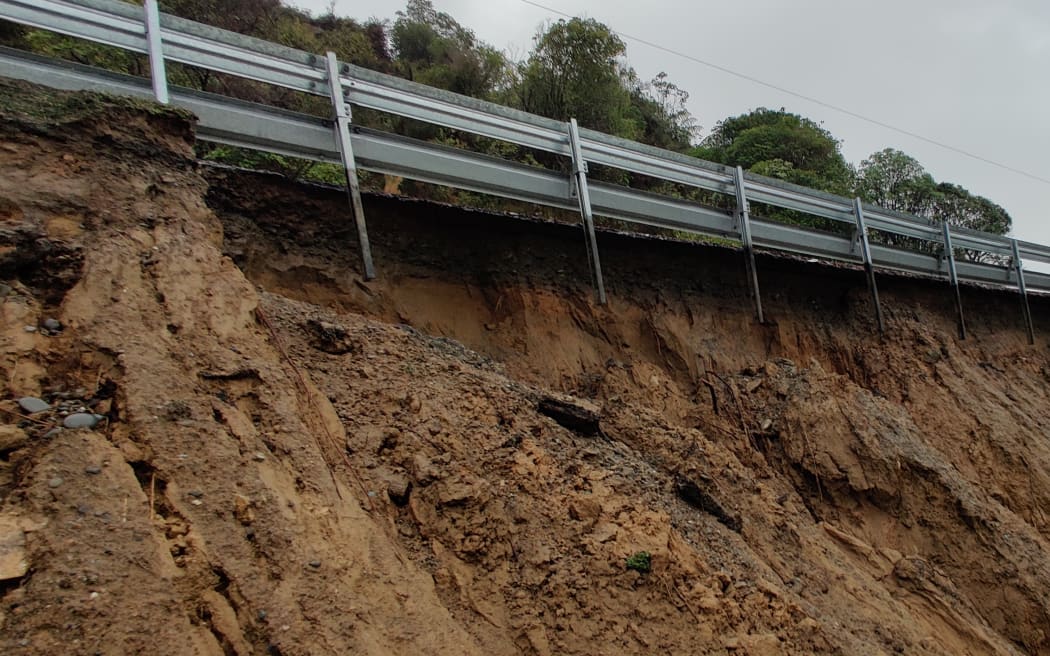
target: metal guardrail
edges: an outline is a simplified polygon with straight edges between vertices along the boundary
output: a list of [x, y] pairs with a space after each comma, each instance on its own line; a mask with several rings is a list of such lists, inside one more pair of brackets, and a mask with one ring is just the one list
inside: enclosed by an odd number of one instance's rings
[[[598, 301], [605, 303], [604, 284], [591, 215], [739, 240], [744, 247], [749, 282], [759, 321], [764, 320], [753, 247], [864, 264], [880, 330], [884, 327], [874, 272], [879, 267], [947, 278], [954, 291], [961, 338], [966, 336], [958, 284], [962, 281], [1013, 287], [1020, 293], [1030, 343], [1034, 341], [1027, 291], [1050, 292], [1050, 275], [1024, 270], [1022, 258], [1050, 264], [1050, 247], [938, 223], [671, 152], [512, 109], [337, 62], [332, 52], [323, 57], [157, 12], [156, 0], [145, 0], [144, 8], [115, 0], [0, 0], [0, 18], [148, 55], [153, 73], [151, 82], [0, 48], [0, 74], [66, 89], [91, 89], [153, 98], [192, 110], [199, 118], [199, 136], [206, 140], [340, 164], [347, 171], [348, 193], [357, 227], [365, 277], [371, 279], [374, 272], [355, 171], [356, 167], [581, 212]], [[353, 104], [560, 155], [572, 160], [572, 177], [504, 160], [351, 126]], [[168, 87], [164, 69], [167, 60], [330, 98], [334, 108], [331, 121], [210, 94]], [[732, 215], [683, 200], [587, 180], [588, 164], [598, 164], [735, 197], [737, 209]], [[750, 217], [749, 201], [794, 210], [854, 226], [851, 237]], [[937, 244], [940, 253], [930, 254], [868, 242], [869, 229]], [[978, 251], [1009, 259], [1010, 266], [955, 260], [955, 249]]]

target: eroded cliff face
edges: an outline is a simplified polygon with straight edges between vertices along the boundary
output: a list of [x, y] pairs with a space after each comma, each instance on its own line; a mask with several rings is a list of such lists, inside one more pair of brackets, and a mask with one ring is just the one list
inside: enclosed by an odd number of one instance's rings
[[[432, 654], [1050, 654], [1050, 592], [1047, 303], [1034, 301], [1037, 346], [1026, 345], [1016, 296], [980, 289], [963, 290], [972, 338], [959, 342], [946, 284], [880, 275], [889, 330], [876, 334], [861, 272], [772, 257], [758, 259], [769, 325], [754, 322], [739, 255], [729, 250], [603, 233], [599, 238], [611, 303], [594, 305], [578, 229], [383, 197], [365, 203], [380, 279], [362, 282], [344, 195], [261, 175], [201, 168], [192, 160], [192, 125], [178, 113], [6, 84], [1, 91], [22, 103], [2, 108], [0, 176], [0, 273], [9, 288], [1, 304], [0, 361], [6, 386], [0, 443], [0, 644], [9, 653]], [[538, 409], [554, 397], [599, 423], [599, 431], [566, 427]], [[80, 407], [103, 418], [93, 429], [52, 429]], [[27, 395], [51, 402], [52, 409], [29, 415], [17, 405]], [[627, 560], [645, 551], [652, 571], [628, 568]], [[48, 317], [61, 321], [62, 330], [41, 329]]]

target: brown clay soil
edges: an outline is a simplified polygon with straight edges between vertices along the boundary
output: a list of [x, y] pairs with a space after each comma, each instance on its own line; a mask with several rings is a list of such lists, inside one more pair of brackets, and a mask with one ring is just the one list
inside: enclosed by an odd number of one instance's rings
[[[1027, 346], [1016, 294], [964, 288], [971, 337], [957, 340], [951, 295], [941, 282], [879, 274], [889, 330], [877, 334], [862, 273], [765, 255], [758, 262], [770, 322], [755, 323], [738, 251], [602, 232], [599, 239], [611, 303], [594, 304], [579, 228], [380, 196], [365, 203], [380, 278], [362, 281], [344, 194], [270, 176], [202, 167], [193, 158], [193, 122], [184, 115], [130, 103], [1, 84], [0, 129], [0, 367], [5, 385], [0, 436], [0, 649], [4, 654], [871, 654], [1050, 654], [1050, 361], [1050, 302], [1033, 298], [1037, 345]], [[83, 407], [105, 418], [93, 429], [55, 430], [65, 412]], [[16, 403], [21, 396], [40, 396], [55, 407], [30, 417]], [[554, 421], [550, 406], [569, 408], [583, 422]], [[650, 554], [650, 572], [627, 567], [641, 552]], [[44, 330], [48, 317], [61, 321], [62, 331]]]

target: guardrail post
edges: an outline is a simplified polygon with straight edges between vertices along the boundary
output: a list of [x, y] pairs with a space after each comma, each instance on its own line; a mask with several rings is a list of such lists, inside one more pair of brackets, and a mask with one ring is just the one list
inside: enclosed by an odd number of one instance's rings
[[961, 299], [961, 293], [959, 285], [955, 259], [951, 238], [949, 223], [942, 223], [943, 237], [943, 244], [947, 265], [950, 284], [953, 291], [957, 312], [959, 336], [961, 340], [966, 340], [966, 329]]
[[862, 256], [869, 289], [871, 292], [874, 304], [879, 333], [883, 333], [885, 329], [884, 320], [876, 283], [868, 236], [860, 197], [854, 199], [854, 212], [857, 224], [857, 233], [861, 249]]
[[572, 117], [568, 125], [573, 164], [573, 172], [578, 194], [578, 198], [588, 250], [588, 260], [594, 278], [599, 305], [605, 305], [607, 301], [598, 250], [587, 179], [587, 164], [583, 157], [578, 126], [576, 119]]
[[365, 280], [373, 280], [376, 276], [368, 237], [355, 160], [350, 137], [351, 110], [346, 100], [340, 78], [340, 67], [335, 53], [330, 51], [325, 54], [331, 101], [335, 114], [335, 130], [348, 187], [348, 194], [358, 235]]
[[746, 196], [744, 172], [741, 166], [736, 166], [735, 185], [737, 207], [736, 212], [738, 227], [744, 250], [746, 270], [753, 299], [755, 303], [758, 321], [760, 324], [764, 324], [764, 316], [750, 227], [749, 206]]
[[1013, 264], [1018, 280], [1018, 290], [1021, 296], [1023, 313], [1024, 317], [1028, 340], [1029, 345], [1034, 345], [1034, 330], [1030, 308], [1027, 293], [1022, 260], [1020, 256], [1019, 246], [1016, 239], [1011, 239], [1013, 255]]
[[155, 98], [158, 103], [169, 104], [169, 95], [166, 74], [166, 67], [163, 52], [162, 37], [159, 19], [160, 15], [157, 0], [145, 0], [144, 7], [146, 32], [149, 56], [152, 86]]

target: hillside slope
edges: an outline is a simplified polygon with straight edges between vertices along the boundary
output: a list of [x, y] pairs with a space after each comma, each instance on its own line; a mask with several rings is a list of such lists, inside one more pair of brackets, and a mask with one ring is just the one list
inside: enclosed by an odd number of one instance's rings
[[[201, 168], [192, 158], [192, 122], [183, 115], [137, 104], [2, 83], [0, 183], [0, 362], [6, 383], [0, 444], [0, 645], [5, 653], [340, 654], [1050, 654], [1050, 570], [1047, 303], [1034, 302], [1038, 346], [1026, 346], [1015, 295], [965, 289], [972, 339], [957, 341], [948, 287], [938, 282], [879, 276], [890, 330], [877, 336], [860, 272], [770, 257], [759, 260], [771, 324], [754, 323], [737, 252], [605, 233], [599, 237], [612, 303], [594, 306], [577, 229], [382, 197], [370, 197], [367, 208], [380, 279], [366, 284], [357, 277], [352, 230], [342, 192], [298, 186], [270, 176]], [[93, 429], [53, 429], [80, 408], [101, 418]], [[20, 397], [40, 397], [53, 407], [31, 415], [18, 406]], [[651, 572], [626, 567], [642, 551], [651, 555]], [[566, 406], [589, 421], [553, 419]]]

